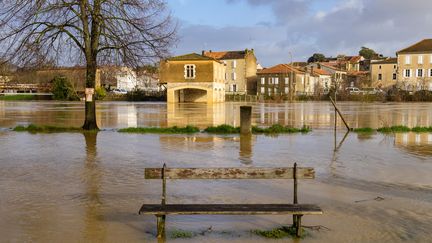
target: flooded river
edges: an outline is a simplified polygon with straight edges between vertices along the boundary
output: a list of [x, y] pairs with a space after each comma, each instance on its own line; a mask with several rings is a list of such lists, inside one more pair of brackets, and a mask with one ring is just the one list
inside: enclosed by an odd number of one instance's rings
[[[83, 120], [83, 104], [67, 102], [0, 102], [0, 242], [155, 242], [155, 218], [151, 216], [139, 216], [137, 212], [142, 203], [160, 203], [161, 182], [143, 180], [143, 169], [147, 167], [160, 167], [165, 163], [170, 167], [276, 167], [291, 166], [295, 161], [301, 166], [315, 167], [316, 180], [299, 181], [299, 203], [317, 203], [324, 211], [323, 216], [304, 216], [303, 223], [308, 226], [323, 226], [320, 231], [309, 229], [309, 235], [300, 242], [431, 242], [432, 223], [432, 133], [407, 133], [392, 135], [362, 135], [351, 133], [344, 138], [344, 130], [340, 120], [336, 141], [333, 132], [334, 111], [328, 102], [314, 102], [287, 104], [253, 104], [253, 124], [263, 126], [277, 123], [299, 127], [305, 125], [312, 127], [313, 133], [272, 136], [259, 135], [246, 138], [235, 135], [224, 136], [203, 134], [185, 135], [120, 134], [110, 129], [135, 126], [167, 126], [192, 124], [201, 127], [223, 124], [239, 125], [239, 106], [245, 103], [228, 103], [209, 106], [202, 104], [169, 105], [161, 103], [102, 102], [98, 104], [98, 124], [105, 129], [97, 134], [66, 133], [58, 134], [34, 134], [13, 132], [6, 128], [29, 123], [65, 126], [80, 126]], [[292, 203], [292, 181], [273, 181], [167, 181], [167, 203]], [[291, 242], [291, 240], [268, 240], [250, 233], [255, 229], [268, 229], [291, 223], [291, 216], [167, 216], [168, 234], [177, 229], [195, 232], [192, 239], [178, 239], [168, 238], [166, 242]], [[340, 103], [340, 108], [352, 127], [379, 127], [387, 125], [432, 126], [432, 103]]]

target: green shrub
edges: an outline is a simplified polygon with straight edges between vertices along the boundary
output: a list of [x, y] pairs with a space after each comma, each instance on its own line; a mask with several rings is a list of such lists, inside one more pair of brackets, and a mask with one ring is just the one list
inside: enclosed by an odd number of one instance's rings
[[394, 133], [405, 132], [409, 132], [412, 130], [409, 127], [405, 126], [398, 125], [400, 126], [396, 126], [386, 127], [378, 128], [377, 131], [383, 133]]
[[66, 77], [58, 76], [52, 80], [53, 86], [52, 92], [53, 94], [53, 99], [56, 100], [67, 100], [71, 101], [80, 100], [72, 84], [68, 81]]
[[104, 87], [99, 87], [95, 89], [95, 99], [98, 100], [103, 100], [107, 95], [107, 93]]

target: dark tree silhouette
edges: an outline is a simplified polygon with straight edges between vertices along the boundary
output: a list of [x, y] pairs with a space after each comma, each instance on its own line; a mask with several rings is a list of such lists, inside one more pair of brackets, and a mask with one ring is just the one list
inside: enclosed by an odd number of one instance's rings
[[[174, 24], [163, 0], [15, 0], [0, 0], [0, 57], [14, 64], [23, 66], [36, 65], [47, 60], [55, 60], [59, 63], [86, 64], [86, 88], [95, 88], [96, 72], [99, 65], [109, 64], [133, 66], [140, 66], [166, 56], [169, 48], [175, 41], [176, 26]], [[98, 128], [96, 121], [96, 107], [94, 99], [90, 100], [85, 100], [85, 119], [83, 128], [89, 130]]]

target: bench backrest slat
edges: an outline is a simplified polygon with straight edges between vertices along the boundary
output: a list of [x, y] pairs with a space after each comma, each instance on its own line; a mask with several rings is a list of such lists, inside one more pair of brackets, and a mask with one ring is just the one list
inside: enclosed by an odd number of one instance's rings
[[[293, 179], [293, 167], [273, 168], [258, 168], [253, 168], [165, 168], [165, 175], [166, 179]], [[297, 179], [314, 179], [315, 173], [314, 168], [308, 167], [297, 167]], [[145, 168], [145, 179], [162, 179], [162, 168]]]

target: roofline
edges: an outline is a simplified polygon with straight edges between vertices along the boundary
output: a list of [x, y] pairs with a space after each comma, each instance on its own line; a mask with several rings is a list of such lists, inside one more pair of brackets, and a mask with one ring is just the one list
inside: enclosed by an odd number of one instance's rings
[[[400, 53], [404, 54], [404, 53], [408, 54], [415, 53], [425, 53], [423, 52], [409, 52], [411, 51], [404, 52], [404, 50], [408, 49], [424, 41], [428, 40], [432, 40], [432, 39], [423, 39], [403, 49], [396, 52], [396, 56], [397, 55]], [[430, 52], [432, 53], [432, 49]]]

